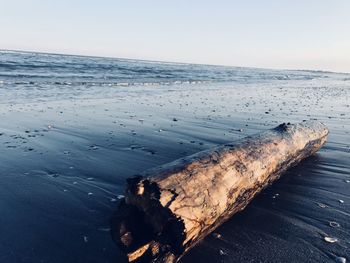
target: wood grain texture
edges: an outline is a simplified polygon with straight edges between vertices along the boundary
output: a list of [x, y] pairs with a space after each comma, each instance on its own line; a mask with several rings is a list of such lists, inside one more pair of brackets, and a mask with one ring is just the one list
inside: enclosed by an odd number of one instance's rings
[[125, 197], [120, 206], [119, 211], [112, 220], [112, 233], [114, 240], [128, 253], [130, 262], [174, 262], [178, 260], [192, 247], [237, 212], [245, 208], [255, 195], [278, 178], [284, 171], [317, 151], [326, 141], [328, 133], [326, 126], [318, 122], [305, 122], [297, 124], [282, 124], [275, 128], [253, 136], [248, 137], [231, 144], [227, 144], [183, 158], [169, 164], [148, 171], [141, 175], [127, 180], [127, 185]]

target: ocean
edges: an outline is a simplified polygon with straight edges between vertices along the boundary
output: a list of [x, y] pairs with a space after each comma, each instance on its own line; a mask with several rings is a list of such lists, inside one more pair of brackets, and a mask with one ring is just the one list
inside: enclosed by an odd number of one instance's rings
[[90, 98], [104, 97], [106, 92], [110, 92], [139, 89], [149, 90], [153, 87], [162, 88], [195, 85], [232, 83], [242, 85], [267, 83], [271, 84], [290, 83], [308, 83], [320, 82], [333, 84], [337, 81], [343, 84], [350, 80], [350, 74], [339, 74], [328, 72], [299, 70], [301, 71], [263, 69], [192, 64], [147, 61], [137, 60], [79, 56], [38, 53], [30, 52], [0, 51], [0, 83], [2, 90], [0, 101], [13, 100], [13, 93], [16, 92], [16, 98], [35, 102], [36, 99], [53, 100], [79, 97]]

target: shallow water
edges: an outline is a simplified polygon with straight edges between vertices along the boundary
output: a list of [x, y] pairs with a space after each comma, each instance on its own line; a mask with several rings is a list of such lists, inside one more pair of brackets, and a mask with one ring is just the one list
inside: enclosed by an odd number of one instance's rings
[[[0, 262], [124, 262], [124, 258], [112, 241], [109, 232], [109, 219], [122, 196], [125, 179], [142, 171], [187, 155], [273, 127], [282, 122], [295, 122], [307, 119], [317, 119], [325, 123], [330, 129], [329, 141], [318, 153], [287, 172], [280, 180], [264, 191], [243, 211], [235, 216], [216, 231], [220, 236], [210, 236], [186, 255], [181, 262], [333, 262], [339, 257], [350, 258], [350, 75], [308, 71], [284, 71], [163, 63], [12, 52], [0, 52], [0, 178]], [[331, 243], [325, 241], [325, 237], [336, 237], [339, 242]]]

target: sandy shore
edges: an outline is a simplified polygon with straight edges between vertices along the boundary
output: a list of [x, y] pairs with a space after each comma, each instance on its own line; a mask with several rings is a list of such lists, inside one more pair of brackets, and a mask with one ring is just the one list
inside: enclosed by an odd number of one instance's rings
[[[104, 98], [96, 99], [75, 97], [70, 99], [4, 103], [0, 105], [0, 149], [1, 153], [0, 174], [1, 179], [0, 204], [1, 211], [0, 224], [1, 239], [0, 246], [0, 262], [124, 262], [124, 258], [112, 241], [109, 232], [109, 218], [118, 205], [118, 199], [122, 195], [125, 179], [146, 169], [169, 162], [178, 158], [273, 127], [282, 122], [295, 122], [307, 119], [316, 119], [325, 123], [330, 129], [329, 141], [322, 150], [285, 174], [280, 180], [257, 197], [247, 208], [217, 230], [221, 237], [210, 236], [188, 254], [181, 262], [334, 262], [338, 256], [350, 259], [350, 85], [346, 83], [332, 87], [308, 86], [294, 87], [286, 83], [279, 85], [237, 85], [229, 84], [182, 86], [170, 86], [124, 92], [111, 91]], [[335, 237], [338, 241], [334, 243], [324, 241], [325, 236]]]

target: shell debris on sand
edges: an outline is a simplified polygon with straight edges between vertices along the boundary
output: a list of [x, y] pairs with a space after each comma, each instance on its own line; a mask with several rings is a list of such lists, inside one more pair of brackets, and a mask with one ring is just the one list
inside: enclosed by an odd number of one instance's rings
[[327, 236], [323, 238], [325, 239], [324, 240], [329, 243], [333, 243], [338, 242], [338, 239], [334, 237], [331, 237]]
[[122, 199], [126, 196], [120, 194], [117, 196], [117, 199]]
[[334, 221], [330, 221], [329, 224], [331, 227], [339, 228], [340, 226], [340, 224]]
[[322, 203], [317, 203], [318, 206], [322, 208], [327, 208], [328, 206]]

